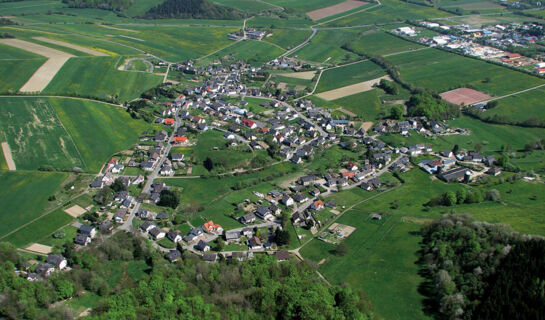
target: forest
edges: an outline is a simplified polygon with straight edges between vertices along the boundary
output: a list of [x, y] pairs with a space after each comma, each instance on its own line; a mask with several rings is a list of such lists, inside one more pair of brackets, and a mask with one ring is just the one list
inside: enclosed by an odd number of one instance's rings
[[422, 273], [427, 279], [421, 289], [426, 292], [429, 298], [430, 313], [440, 319], [543, 319], [545, 315], [544, 305], [545, 299], [545, 241], [540, 237], [533, 237], [516, 233], [508, 226], [475, 221], [471, 216], [463, 214], [448, 214], [422, 229], [423, 238], [421, 256]]
[[149, 10], [144, 16], [144, 18], [154, 19], [171, 18], [194, 19], [208, 19], [231, 20], [241, 19], [245, 16], [244, 12], [238, 10], [233, 8], [215, 4], [207, 0], [166, 0], [165, 2]]
[[[24, 269], [23, 259], [14, 248], [6, 244], [0, 244], [0, 290], [3, 300], [0, 306], [0, 318], [15, 319], [72, 319], [75, 315], [61, 301], [86, 294], [98, 295], [99, 299], [89, 318], [94, 319], [305, 319], [373, 319], [369, 302], [363, 293], [354, 291], [347, 287], [329, 286], [320, 279], [312, 268], [301, 262], [293, 261], [278, 263], [274, 256], [256, 255], [254, 259], [242, 262], [236, 260], [228, 262], [207, 263], [190, 253], [184, 252], [182, 260], [171, 264], [145, 240], [130, 233], [119, 232], [84, 250], [75, 250], [73, 245], [64, 246], [62, 253], [68, 260], [72, 270], [55, 273], [52, 277], [44, 281], [31, 282], [14, 274], [14, 268]], [[142, 274], [136, 279], [130, 276], [129, 266], [118, 281], [112, 281], [109, 275], [116, 265], [124, 266], [133, 265], [144, 266]]]
[[110, 10], [120, 11], [129, 8], [132, 4], [134, 0], [63, 0], [62, 2], [66, 4], [71, 7], [78, 8], [97, 8], [101, 9]]

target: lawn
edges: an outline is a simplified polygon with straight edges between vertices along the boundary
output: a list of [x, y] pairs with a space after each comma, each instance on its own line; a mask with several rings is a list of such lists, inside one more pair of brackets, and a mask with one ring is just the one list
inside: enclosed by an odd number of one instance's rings
[[15, 93], [21, 88], [40, 66], [45, 62], [45, 58], [41, 59], [21, 60], [0, 60], [0, 73], [3, 75], [0, 79], [0, 93]]
[[211, 60], [225, 58], [232, 58], [236, 60], [241, 59], [254, 66], [259, 66], [281, 55], [285, 51], [278, 47], [269, 43], [263, 41], [247, 40], [234, 43], [229, 46], [206, 58], [207, 60]]
[[333, 63], [352, 61], [359, 59], [359, 56], [346, 50], [342, 49], [342, 45], [350, 42], [357, 38], [359, 31], [357, 30], [345, 29], [347, 30], [320, 30], [316, 35], [309, 43], [293, 53], [291, 56], [296, 56], [301, 59], [307, 61], [322, 63], [326, 62]]
[[285, 49], [290, 49], [296, 46], [306, 40], [310, 35], [312, 31], [303, 30], [279, 29], [271, 29], [272, 35], [265, 38], [264, 41], [272, 43], [277, 45]]
[[366, 81], [378, 78], [385, 75], [384, 70], [374, 63], [370, 61], [364, 61], [337, 68], [324, 71], [318, 84], [317, 93], [323, 92]]
[[518, 122], [522, 122], [530, 118], [536, 118], [545, 121], [545, 111], [543, 98], [545, 97], [545, 86], [537, 89], [498, 100], [498, 105], [496, 108], [488, 110], [482, 115], [487, 116], [493, 116], [495, 115], [505, 117], [510, 120], [513, 120]]
[[399, 67], [403, 79], [416, 85], [428, 88], [438, 92], [442, 92], [459, 87], [470, 86], [480, 91], [496, 96], [512, 93], [545, 83], [545, 80], [520, 72], [512, 70], [482, 61], [449, 53], [436, 49], [430, 49], [396, 55], [386, 58]]
[[0, 190], [0, 206], [2, 209], [0, 212], [0, 237], [29, 221], [36, 218], [42, 214], [44, 209], [48, 204], [48, 197], [56, 192], [60, 185], [68, 176], [68, 174], [62, 173], [34, 172], [16, 172], [0, 171], [0, 181], [2, 181], [2, 187]]
[[161, 76], [142, 73], [120, 71], [116, 69], [124, 57], [87, 57], [73, 58], [69, 59], [45, 89], [44, 93], [48, 94], [69, 95], [73, 96], [94, 97], [111, 100], [116, 100], [121, 102], [133, 99], [137, 97], [143, 92], [157, 85], [163, 81]]

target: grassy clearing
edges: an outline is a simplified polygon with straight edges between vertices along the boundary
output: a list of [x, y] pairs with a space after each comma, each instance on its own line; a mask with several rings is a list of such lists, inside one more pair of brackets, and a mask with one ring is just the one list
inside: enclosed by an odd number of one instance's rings
[[21, 88], [40, 66], [44, 63], [46, 59], [35, 59], [31, 60], [6, 60], [0, 61], [0, 73], [3, 75], [0, 79], [0, 93], [15, 93]]
[[0, 212], [0, 236], [3, 236], [14, 229], [41, 215], [48, 202], [48, 197], [56, 192], [62, 182], [66, 179], [68, 175], [64, 173], [26, 172], [14, 172], [0, 171], [0, 178], [3, 186], [0, 190], [0, 205], [2, 209]]
[[274, 34], [273, 35], [264, 39], [264, 41], [272, 43], [277, 45], [285, 49], [290, 49], [296, 46], [306, 40], [310, 35], [312, 31], [304, 30], [297, 30], [279, 29], [275, 29], [270, 31]]
[[477, 90], [496, 96], [515, 92], [545, 83], [545, 80], [526, 74], [474, 59], [468, 58], [434, 49], [430, 49], [396, 55], [386, 58], [398, 66], [402, 76], [405, 80], [420, 86], [441, 92], [460, 87], [467, 86], [473, 87]]
[[358, 60], [360, 58], [351, 52], [348, 51], [341, 48], [342, 45], [348, 42], [355, 40], [359, 32], [360, 31], [347, 29], [345, 30], [321, 30], [316, 35], [307, 45], [294, 52], [291, 56], [296, 56], [303, 60], [320, 63], [325, 62], [334, 63]]
[[211, 60], [225, 58], [232, 58], [236, 60], [241, 59], [254, 66], [258, 66], [277, 57], [283, 53], [283, 50], [269, 43], [261, 41], [248, 40], [237, 42], [226, 48], [206, 58], [207, 60]]
[[509, 119], [517, 121], [524, 121], [531, 118], [545, 119], [545, 109], [543, 106], [543, 97], [545, 97], [545, 86], [534, 90], [498, 100], [498, 107], [488, 110], [483, 115], [490, 116], [497, 115], [506, 117]]
[[363, 61], [346, 66], [328, 70], [323, 72], [316, 91], [318, 93], [335, 89], [365, 81], [375, 79], [386, 74], [379, 66], [370, 61]]
[[116, 98], [120, 101], [126, 101], [138, 97], [140, 93], [157, 85], [162, 82], [162, 77], [155, 75], [120, 71], [116, 69], [123, 57], [91, 57], [89, 58], [71, 58], [67, 62], [56, 75], [46, 88], [43, 93], [53, 94], [79, 96], [88, 96], [102, 98]]

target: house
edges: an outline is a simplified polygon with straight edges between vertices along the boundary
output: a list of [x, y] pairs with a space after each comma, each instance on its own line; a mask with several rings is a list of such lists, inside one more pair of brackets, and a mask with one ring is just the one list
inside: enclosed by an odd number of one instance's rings
[[127, 214], [127, 210], [125, 209], [118, 209], [115, 215], [114, 216], [114, 221], [118, 223], [123, 223], [126, 215]]
[[189, 142], [187, 136], [176, 136], [174, 137], [173, 138], [173, 143], [176, 144], [188, 144]]
[[[246, 214], [241, 217], [240, 218], [240, 222], [244, 224], [246, 224], [254, 222], [256, 219], [256, 215], [253, 213], [249, 213], [247, 214]], [[262, 219], [264, 219], [263, 217]]]
[[256, 210], [255, 215], [258, 217], [264, 220], [269, 220], [274, 218], [274, 217], [271, 210], [267, 207], [263, 206], [261, 206]]
[[301, 193], [298, 193], [293, 196], [293, 200], [298, 203], [302, 203], [308, 200], [308, 197], [305, 195]]
[[245, 126], [251, 129], [256, 129], [257, 127], [257, 125], [255, 121], [245, 118], [244, 118], [241, 123]]
[[178, 162], [183, 161], [185, 157], [184, 154], [178, 153], [173, 153], [169, 156], [171, 156], [171, 160], [173, 161], [177, 161]]
[[499, 176], [497, 175], [501, 174], [501, 169], [497, 167], [493, 167], [486, 171], [486, 175], [487, 174], [495, 176]]
[[495, 159], [494, 156], [489, 156], [485, 157], [483, 161], [487, 166], [491, 166], [495, 163]]
[[67, 260], [63, 257], [59, 255], [55, 254], [50, 254], [47, 259], [46, 262], [51, 265], [57, 269], [62, 270], [67, 266]]
[[156, 227], [152, 222], [146, 221], [145, 222], [141, 224], [139, 228], [140, 228], [142, 232], [146, 233], [150, 231], [151, 230]]
[[446, 182], [460, 181], [466, 179], [468, 180], [470, 175], [470, 171], [466, 168], [462, 167], [454, 169], [440, 174], [437, 177], [442, 180]]
[[316, 202], [315, 200], [311, 206], [311, 208], [317, 211], [324, 209], [324, 202], [321, 200], [317, 200]]
[[179, 250], [170, 250], [170, 252], [165, 255], [165, 258], [171, 262], [171, 263], [181, 258], [182, 254]]
[[182, 237], [179, 231], [171, 229], [167, 234], [167, 238], [175, 243], [182, 241]]
[[222, 136], [226, 139], [231, 140], [235, 139], [235, 135], [234, 134], [230, 132], [227, 132]]
[[285, 250], [280, 250], [275, 252], [275, 256], [278, 262], [281, 262], [289, 260], [289, 252]]
[[161, 168], [160, 173], [161, 175], [166, 176], [173, 175], [174, 173], [174, 172], [171, 166], [167, 165], [165, 165]]
[[208, 262], [214, 262], [218, 261], [218, 255], [215, 253], [204, 253], [202, 257], [203, 261]]
[[241, 233], [238, 231], [226, 231], [225, 234], [225, 240], [228, 241], [238, 241], [241, 237]]
[[209, 251], [210, 249], [210, 245], [206, 242], [202, 240], [200, 240], [197, 244], [196, 246], [195, 244], [195, 249], [205, 252]]
[[288, 195], [284, 195], [280, 201], [280, 202], [286, 206], [291, 206], [295, 203], [294, 202], [293, 198]]
[[208, 221], [203, 225], [203, 229], [208, 233], [221, 233], [223, 232], [223, 228], [218, 224], [214, 224], [213, 221]]
[[91, 243], [91, 239], [89, 236], [79, 233], [78, 233], [74, 239], [74, 243], [80, 245], [85, 246]]
[[298, 183], [304, 186], [307, 186], [313, 183], [318, 178], [314, 175], [309, 175], [301, 177], [298, 181]]
[[98, 225], [98, 229], [101, 231], [111, 231], [113, 228], [112, 221], [110, 220], [104, 220]]
[[149, 229], [149, 234], [156, 240], [164, 238], [166, 234], [163, 230], [157, 227], [155, 227], [150, 230]]
[[104, 184], [101, 177], [97, 177], [91, 182], [90, 187], [93, 188], [103, 188]]
[[52, 273], [53, 273], [55, 269], [54, 268], [51, 264], [47, 263], [40, 263], [35, 270], [35, 272], [43, 277], [50, 277]]
[[175, 121], [175, 119], [171, 118], [165, 118], [163, 122], [164, 125], [170, 126], [174, 125]]
[[85, 235], [91, 238], [93, 238], [96, 234], [96, 229], [92, 226], [85, 225], [81, 225], [79, 229], [78, 228], [78, 233], [81, 234]]
[[263, 248], [262, 242], [261, 241], [258, 237], [254, 236], [248, 241], [248, 245], [250, 249], [254, 250], [258, 250]]

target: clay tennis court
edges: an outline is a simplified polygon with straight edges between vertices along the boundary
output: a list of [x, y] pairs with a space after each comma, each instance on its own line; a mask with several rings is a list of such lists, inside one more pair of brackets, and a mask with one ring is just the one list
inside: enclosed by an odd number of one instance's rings
[[16, 169], [16, 166], [14, 162], [9, 144], [6, 142], [2, 142], [1, 145], [3, 154], [8, 167], [8, 170], [13, 171], [17, 170]]
[[38, 253], [41, 254], [48, 254], [52, 252], [52, 247], [36, 243], [34, 243], [25, 248], [25, 250]]
[[306, 13], [312, 20], [318, 20], [334, 15], [348, 11], [359, 7], [366, 4], [368, 2], [351, 0], [348, 0], [332, 6], [310, 11]]
[[108, 56], [107, 54], [91, 49], [77, 45], [61, 41], [51, 39], [43, 37], [34, 37], [32, 38], [40, 41], [49, 43], [73, 49], [82, 52], [95, 56]]
[[383, 79], [391, 80], [390, 76], [384, 76], [379, 78], [355, 84], [328, 91], [323, 92], [315, 95], [318, 97], [327, 101], [335, 100], [341, 98], [359, 93], [368, 91], [373, 89], [375, 85], [379, 83]]
[[327, 229], [331, 232], [338, 234], [342, 234], [342, 238], [345, 239], [349, 237], [356, 229], [355, 227], [350, 226], [337, 223], [334, 223]]
[[300, 72], [286, 73], [278, 74], [281, 76], [300, 79], [306, 80], [310, 80], [315, 76], [316, 72], [314, 71], [308, 71], [304, 72]]
[[77, 205], [75, 205], [63, 211], [66, 212], [66, 213], [75, 218], [76, 218], [84, 214], [86, 211], [85, 209]]
[[441, 98], [451, 103], [458, 105], [469, 105], [492, 98], [492, 96], [486, 94], [473, 89], [467, 88], [461, 88], [449, 91], [440, 94]]
[[17, 39], [0, 39], [0, 43], [38, 54], [48, 58], [48, 59], [43, 65], [39, 67], [29, 79], [19, 90], [21, 92], [41, 92], [49, 83], [69, 58], [73, 57], [73, 55], [41, 45], [30, 42]]

